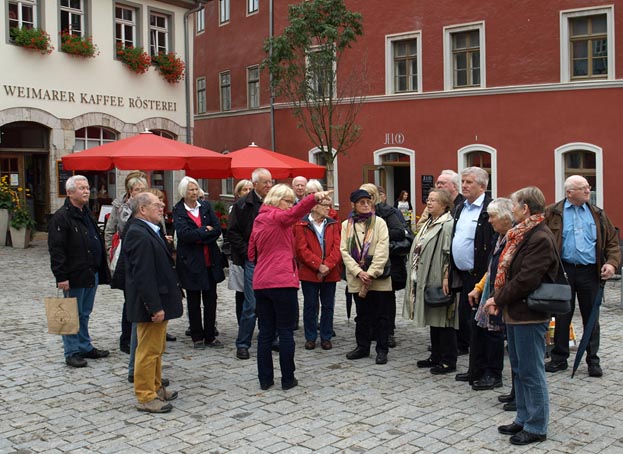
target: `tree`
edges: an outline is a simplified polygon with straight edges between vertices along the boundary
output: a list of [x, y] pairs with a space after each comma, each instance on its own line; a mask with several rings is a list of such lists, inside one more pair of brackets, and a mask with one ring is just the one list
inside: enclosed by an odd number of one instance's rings
[[[264, 49], [267, 55], [262, 65], [269, 70], [274, 95], [283, 97], [291, 106], [298, 127], [303, 129], [310, 140], [321, 152], [327, 167], [327, 186], [333, 189], [333, 164], [337, 155], [343, 153], [355, 143], [360, 136], [361, 128], [355, 121], [364, 98], [365, 62], [347, 74], [339, 68], [344, 54], [363, 32], [361, 13], [347, 10], [344, 0], [310, 0], [289, 6], [288, 18], [289, 24], [280, 36], [275, 36], [265, 42]], [[339, 91], [337, 85], [337, 73], [340, 77]]]

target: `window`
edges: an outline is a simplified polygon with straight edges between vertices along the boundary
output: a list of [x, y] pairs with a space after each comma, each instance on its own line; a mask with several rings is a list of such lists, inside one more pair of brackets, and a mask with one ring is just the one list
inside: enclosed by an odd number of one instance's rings
[[247, 14], [252, 14], [258, 12], [259, 8], [259, 0], [247, 0]]
[[169, 139], [173, 140], [177, 140], [177, 139], [176, 135], [170, 132], [165, 130], [155, 129], [150, 129], [150, 132], [155, 135]]
[[497, 150], [489, 146], [482, 144], [477, 144], [464, 147], [458, 151], [459, 159], [459, 174], [465, 168], [474, 166], [479, 167], [486, 171], [489, 175], [489, 179], [488, 186], [486, 190], [486, 194], [493, 198], [497, 197]]
[[205, 29], [205, 8], [200, 9], [196, 14], [196, 32], [197, 34], [203, 32]]
[[206, 113], [206, 81], [205, 77], [200, 77], [202, 78], [197, 78], [196, 83], [196, 113], [201, 114]]
[[60, 28], [62, 32], [67, 32], [71, 34], [85, 37], [85, 25], [84, 21], [85, 15], [84, 0], [61, 0], [60, 5]]
[[468, 88], [485, 87], [485, 50], [484, 23], [455, 27], [445, 27], [444, 32], [444, 80], [446, 90]]
[[232, 176], [228, 178], [222, 180], [221, 191], [221, 195], [230, 195], [231, 197], [235, 197], [234, 191], [235, 187], [234, 183], [234, 179]]
[[86, 127], [75, 131], [75, 140], [74, 151], [81, 151], [108, 143], [113, 142], [117, 140], [117, 133], [111, 130], [102, 127], [94, 126]]
[[591, 187], [591, 203], [596, 204], [596, 189], [597, 185], [596, 164], [596, 157], [595, 153], [585, 150], [572, 150], [564, 153], [564, 180], [573, 175], [580, 175], [587, 179], [588, 182]]
[[224, 24], [229, 22], [230, 18], [230, 0], [219, 0], [219, 24]]
[[128, 47], [135, 47], [138, 45], [137, 36], [137, 13], [135, 9], [127, 6], [117, 5], [115, 8], [115, 39], [117, 46]]
[[161, 53], [169, 53], [169, 27], [170, 19], [167, 15], [151, 12], [150, 15], [149, 36], [150, 56], [154, 57]]
[[416, 92], [421, 91], [421, 83], [420, 78], [421, 70], [420, 57], [421, 51], [420, 32], [407, 34], [393, 35], [386, 36], [386, 91], [388, 94], [395, 93]]
[[315, 48], [310, 50], [307, 54], [307, 70], [309, 74], [309, 87], [315, 94], [316, 98], [320, 99], [334, 96], [336, 86], [334, 60], [334, 56], [330, 55], [319, 48]]
[[248, 96], [248, 108], [259, 108], [260, 104], [260, 95], [259, 88], [260, 90], [259, 79], [260, 75], [258, 66], [248, 67], [247, 70]]
[[231, 110], [231, 80], [230, 71], [219, 73], [220, 85], [221, 111], [227, 111]]
[[[334, 204], [339, 210], [339, 198], [338, 175], [338, 157], [336, 156], [333, 162], [333, 188], [334, 192], [333, 197]], [[309, 158], [309, 162], [322, 166], [326, 167], [326, 160], [324, 155], [319, 148], [312, 148], [308, 153]], [[326, 173], [324, 178], [319, 180], [323, 186], [324, 189], [327, 189], [328, 185], [327, 184]]]
[[25, 28], [29, 29], [37, 27], [37, 0], [10, 0], [8, 3], [8, 8], [9, 30], [12, 28]]
[[555, 162], [556, 200], [560, 200], [565, 197], [564, 182], [570, 175], [579, 175], [585, 177], [591, 186], [591, 203], [595, 204], [599, 206], [603, 206], [603, 151], [601, 147], [587, 143], [570, 143], [560, 147], [555, 150]]

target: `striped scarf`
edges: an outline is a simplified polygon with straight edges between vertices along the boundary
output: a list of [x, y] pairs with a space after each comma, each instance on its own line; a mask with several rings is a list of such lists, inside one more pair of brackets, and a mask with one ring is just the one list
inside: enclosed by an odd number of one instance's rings
[[[372, 242], [376, 216], [375, 217], [373, 212], [366, 216], [358, 215], [351, 213], [348, 218], [347, 230], [346, 232], [348, 249], [352, 258], [357, 261], [360, 266], [363, 265], [368, 254]], [[359, 240], [355, 228], [356, 223], [364, 223], [364, 238], [361, 244]]]

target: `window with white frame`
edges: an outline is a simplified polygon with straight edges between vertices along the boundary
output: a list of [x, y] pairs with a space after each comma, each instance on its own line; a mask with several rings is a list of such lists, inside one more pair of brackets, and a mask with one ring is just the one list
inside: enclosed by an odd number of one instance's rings
[[150, 129], [150, 132], [155, 135], [169, 139], [173, 140], [177, 140], [177, 138], [175, 134], [166, 130], [156, 129]]
[[596, 156], [594, 152], [581, 149], [576, 149], [565, 152], [563, 156], [564, 168], [564, 180], [573, 175], [579, 175], [585, 178], [591, 187], [591, 203], [596, 204], [596, 190], [597, 184], [596, 161]]
[[196, 14], [196, 28], [195, 30], [197, 34], [205, 31], [205, 8], [200, 9]]
[[[324, 153], [323, 154], [319, 148], [315, 148], [309, 151], [309, 162], [325, 167], [326, 167], [327, 163]], [[333, 196], [334, 204], [339, 209], [338, 177], [338, 159], [336, 156], [333, 162], [333, 188], [334, 192]], [[326, 173], [324, 178], [319, 180], [325, 189], [329, 186], [327, 184]]]
[[85, 27], [85, 9], [84, 0], [60, 0], [60, 6], [59, 10], [60, 16], [60, 26], [61, 32], [65, 32], [74, 35], [84, 37], [86, 32]]
[[150, 56], [153, 57], [157, 56], [161, 53], [165, 54], [169, 52], [169, 38], [170, 16], [160, 13], [151, 12], [149, 16], [149, 37]]
[[135, 8], [125, 5], [117, 4], [115, 7], [115, 39], [117, 47], [135, 47], [138, 45], [137, 34], [137, 12]]
[[614, 38], [613, 7], [607, 7], [568, 11], [561, 11], [561, 78], [563, 82], [614, 78]]
[[487, 195], [494, 198], [497, 197], [497, 150], [489, 146], [482, 144], [475, 144], [461, 148], [458, 153], [459, 157], [459, 173], [465, 168], [474, 166], [479, 167], [486, 171], [489, 175], [489, 179], [488, 186], [486, 190]]
[[220, 89], [221, 111], [227, 111], [231, 110], [231, 75], [229, 71], [219, 73]]
[[247, 0], [247, 14], [252, 14], [258, 12], [259, 8], [259, 0]]
[[556, 187], [555, 196], [557, 201], [565, 198], [564, 183], [567, 178], [572, 175], [579, 175], [585, 177], [591, 187], [591, 202], [599, 206], [603, 206], [604, 201], [603, 186], [603, 148], [589, 143], [574, 142], [563, 145], [555, 149], [555, 181]]
[[9, 0], [8, 5], [8, 29], [17, 28], [22, 28], [31, 29], [37, 27], [37, 0]]
[[260, 104], [260, 73], [259, 66], [248, 67], [247, 70], [248, 96], [248, 108], [252, 109], [255, 108], [259, 108]]
[[467, 25], [447, 27], [444, 28], [444, 80], [446, 90], [468, 88], [485, 87], [485, 46], [484, 23], [476, 23]]
[[115, 131], [99, 126], [92, 126], [75, 130], [75, 140], [74, 151], [80, 151], [106, 144], [117, 140], [117, 134]]
[[196, 79], [196, 113], [201, 114], [206, 113], [206, 81], [205, 77], [201, 77]]
[[219, 0], [219, 24], [224, 24], [229, 22], [230, 18], [230, 0]]
[[336, 84], [335, 63], [335, 59], [319, 48], [312, 48], [307, 53], [306, 63], [309, 76], [309, 88], [315, 93], [315, 97], [319, 99], [335, 96]]
[[421, 52], [421, 47], [420, 32], [405, 34], [386, 36], [386, 86], [388, 94], [395, 93], [416, 92], [421, 91], [421, 60], [420, 56]]

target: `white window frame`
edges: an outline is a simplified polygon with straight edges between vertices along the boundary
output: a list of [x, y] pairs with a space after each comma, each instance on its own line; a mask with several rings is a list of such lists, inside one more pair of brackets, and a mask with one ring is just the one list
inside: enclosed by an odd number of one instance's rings
[[[332, 64], [332, 74], [334, 78], [333, 88], [333, 92], [331, 93], [331, 97], [335, 98], [337, 94], [337, 88], [338, 80], [337, 82], [336, 62], [334, 57]], [[306, 52], [306, 71], [309, 71], [309, 53], [319, 52], [320, 46], [313, 46]], [[311, 77], [310, 84], [309, 88], [317, 93], [318, 89], [317, 79], [315, 77]], [[325, 95], [325, 99], [327, 99]]]
[[[409, 159], [409, 175], [411, 186], [409, 189], [410, 197], [410, 201], [413, 207], [417, 207], [416, 194], [418, 187], [416, 176], [416, 157], [415, 150], [397, 146], [384, 147], [373, 152], [373, 162], [375, 166], [379, 166], [383, 165], [384, 157], [389, 154], [407, 155]], [[393, 200], [397, 197], [393, 194], [392, 185], [386, 181], [387, 198], [389, 204], [393, 204]], [[374, 172], [375, 176], [374, 184], [380, 184], [380, 173], [378, 170]], [[393, 181], [393, 176], [391, 176], [391, 181]], [[416, 214], [415, 209], [412, 214]], [[386, 172], [386, 177], [390, 177], [389, 176]]]
[[[334, 207], [339, 210], [339, 174], [338, 169], [339, 153], [335, 158], [333, 162], [333, 190], [334, 188], [333, 199]], [[308, 162], [315, 164], [317, 164], [316, 155], [317, 154], [321, 153], [321, 151], [318, 147], [314, 147], [308, 151]], [[331, 151], [335, 154], [335, 148]]]
[[[151, 57], [155, 57], [161, 52], [166, 53], [170, 52], [171, 20], [171, 16], [161, 12], [149, 11], [149, 52]], [[164, 19], [164, 26], [152, 25], [151, 21], [152, 17]], [[160, 36], [163, 35], [164, 44], [160, 42]], [[160, 49], [164, 46], [164, 50]]]
[[[397, 34], [386, 35], [385, 62], [386, 94], [396, 94], [400, 95], [408, 93], [422, 93], [422, 46], [421, 31], [413, 31], [413, 32]], [[416, 39], [417, 45], [417, 69], [418, 73], [416, 90], [401, 92], [395, 92], [394, 85], [395, 74], [394, 70], [393, 45], [396, 42], [412, 39]]]
[[247, 0], [247, 16], [257, 14], [259, 11], [259, 0]]
[[[62, 6], [62, 0], [59, 0], [59, 24], [60, 32], [66, 31], [62, 27], [62, 18], [63, 14], [68, 14], [68, 19], [69, 27], [67, 30], [70, 34], [74, 34], [82, 37], [86, 37], [86, 29], [85, 16], [86, 18], [85, 0], [80, 0], [80, 5], [79, 9], [73, 8], [69, 6]], [[79, 16], [80, 20], [80, 29], [78, 34], [71, 26], [73, 16]]]
[[[138, 10], [134, 7], [124, 4], [119, 3], [114, 5], [115, 11], [114, 10], [115, 29], [114, 34], [115, 44], [121, 42], [125, 46], [125, 42], [128, 41], [132, 42], [131, 46], [136, 47], [140, 46], [139, 45], [138, 36], [139, 38], [138, 29]], [[117, 8], [130, 11], [132, 12], [132, 20], [118, 19], [116, 16], [116, 12]], [[131, 27], [133, 36], [129, 39], [125, 36], [125, 30], [127, 26]], [[122, 26], [122, 36], [118, 37], [116, 33], [116, 28], [118, 24]]]
[[[231, 71], [224, 71], [219, 73], [219, 89], [220, 107], [220, 111], [224, 112], [225, 111], [230, 111], [232, 108], [231, 101], [232, 103], [231, 86]], [[223, 88], [228, 87], [227, 91], [228, 103], [227, 109], [224, 104], [225, 98]], [[227, 85], [223, 85], [222, 80], [222, 75], [227, 75], [229, 78], [229, 82]]]
[[[247, 105], [248, 109], [256, 109], [260, 107], [260, 70], [258, 64], [253, 66], [247, 67]], [[250, 77], [251, 70], [257, 70], [257, 79], [252, 81]], [[252, 105], [252, 99], [256, 99], [256, 105]], [[255, 91], [255, 96], [251, 96], [253, 91]], [[253, 86], [251, 85], [253, 81]]]
[[[23, 28], [27, 24], [32, 26], [32, 28], [38, 28], [39, 2], [36, 0], [10, 0], [7, 5], [7, 23], [6, 21], [7, 29], [7, 33], [10, 29], [10, 19], [8, 16], [8, 5], [11, 4], [17, 5], [17, 11], [18, 15], [17, 19], [12, 19], [17, 21], [19, 29]], [[24, 22], [23, 16], [23, 12], [25, 8], [31, 8], [33, 21], [32, 23], [28, 22]]]
[[469, 166], [467, 162], [467, 155], [473, 152], [485, 152], [490, 154], [491, 158], [491, 171], [489, 175], [489, 178], [491, 190], [491, 197], [496, 199], [498, 190], [497, 179], [498, 172], [497, 155], [497, 150], [490, 146], [482, 144], [470, 144], [459, 149], [457, 153], [458, 157], [458, 167], [457, 165], [459, 176], [463, 170]]
[[196, 15], [195, 28], [195, 33], [198, 34], [203, 33], [205, 30], [205, 8], [200, 9], [202, 10], [197, 11]]
[[600, 207], [604, 207], [603, 174], [603, 149], [596, 145], [588, 143], [578, 142], [573, 142], [561, 146], [555, 149], [554, 153], [555, 163], [555, 196], [557, 201], [562, 200], [566, 195], [564, 190], [565, 172], [564, 174], [565, 164], [565, 155], [567, 152], [580, 150], [595, 153], [595, 169], [596, 181], [595, 188], [596, 205]]
[[[94, 147], [99, 146], [119, 140], [119, 133], [113, 129], [102, 126], [96, 125], [91, 126], [86, 126], [75, 131], [74, 132], [74, 152], [77, 152], [76, 148], [76, 144], [79, 140], [84, 144], [84, 148], [79, 151], [83, 151]], [[86, 134], [89, 128], [99, 128], [99, 138], [88, 138]], [[104, 130], [115, 135], [115, 139], [104, 139]], [[85, 131], [85, 137], [78, 137], [77, 132], [81, 129]], [[92, 146], [88, 146], [90, 141], [91, 143], [95, 141], [99, 142], [97, 144]]]
[[207, 106], [206, 77], [198, 77], [196, 80], [196, 114], [205, 114], [207, 111]]
[[230, 21], [230, 0], [218, 0], [219, 4], [219, 25], [223, 25], [229, 23]]
[[586, 8], [560, 11], [560, 77], [562, 83], [582, 83], [597, 80], [604, 80], [591, 78], [583, 79], [572, 79], [570, 63], [570, 50], [569, 46], [570, 40], [570, 19], [580, 17], [605, 14], [607, 22], [607, 35], [608, 69], [607, 80], [615, 80], [615, 54], [614, 7], [612, 6], [603, 6], [605, 7]]
[[[444, 87], [445, 91], [452, 91], [474, 89], [481, 89], [486, 88], [486, 48], [485, 21], [481, 21], [471, 23], [444, 27], [443, 45], [444, 59]], [[480, 54], [480, 86], [470, 86], [454, 88], [454, 65], [452, 47], [452, 34], [471, 31], [479, 30]]]

